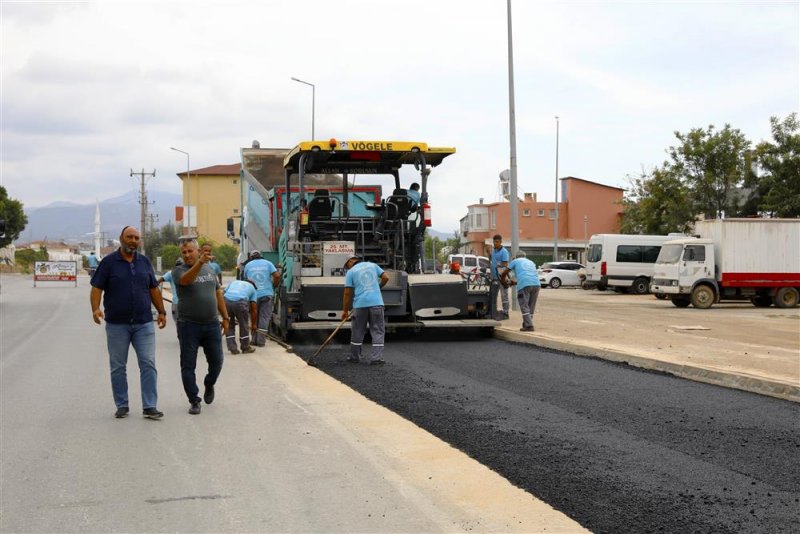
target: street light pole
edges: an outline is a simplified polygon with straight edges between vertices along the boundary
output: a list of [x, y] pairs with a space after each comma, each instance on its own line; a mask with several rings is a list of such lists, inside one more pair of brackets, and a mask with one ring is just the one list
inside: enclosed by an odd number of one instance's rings
[[558, 223], [559, 218], [558, 193], [558, 171], [559, 149], [559, 117], [555, 116], [557, 126], [556, 147], [555, 172], [555, 206], [554, 229], [554, 248], [553, 261], [558, 261], [558, 236], [559, 232]]
[[315, 141], [315, 85], [309, 82], [301, 80], [291, 76], [291, 80], [310, 86], [312, 89], [312, 128], [311, 141]]
[[[511, 0], [507, 0], [508, 49], [509, 106], [510, 150], [510, 189], [511, 231], [511, 258], [514, 259], [519, 250], [519, 231], [518, 208], [517, 177], [516, 144], [515, 109], [513, 58], [512, 18], [511, 7]], [[512, 298], [511, 301], [512, 309], [517, 311], [517, 300]]]
[[[586, 256], [588, 253], [588, 219], [589, 221], [588, 215], [584, 215], [584, 255]], [[584, 258], [584, 263], [586, 260], [586, 258]]]
[[190, 191], [190, 156], [188, 152], [178, 149], [174, 147], [170, 147], [171, 150], [184, 154], [187, 158], [186, 192], [187, 212], [185, 215], [185, 218], [188, 224], [185, 225], [185, 229], [191, 236], [191, 214]]

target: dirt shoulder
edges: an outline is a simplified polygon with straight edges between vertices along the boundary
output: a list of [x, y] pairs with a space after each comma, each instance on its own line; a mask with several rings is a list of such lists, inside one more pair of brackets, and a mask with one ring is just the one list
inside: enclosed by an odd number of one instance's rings
[[532, 333], [518, 332], [522, 321], [519, 312], [512, 312], [510, 317], [497, 332], [499, 337], [515, 341], [528, 342], [581, 354], [593, 355], [642, 367], [659, 370], [697, 380], [779, 397], [800, 402], [800, 309], [757, 308], [748, 303], [723, 303], [706, 310], [674, 307], [668, 300], [659, 300], [651, 295], [632, 295], [564, 288], [555, 290], [544, 288], [540, 293], [534, 320], [536, 331]]

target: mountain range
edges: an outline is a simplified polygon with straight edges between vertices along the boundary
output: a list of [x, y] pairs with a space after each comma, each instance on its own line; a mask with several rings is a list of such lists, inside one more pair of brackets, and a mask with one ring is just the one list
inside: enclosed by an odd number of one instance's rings
[[[93, 242], [94, 235], [95, 203], [81, 204], [70, 202], [59, 201], [40, 207], [24, 208], [29, 221], [16, 243], [25, 243], [42, 240], [73, 242]], [[140, 208], [137, 192], [131, 191], [120, 196], [100, 201], [100, 229], [104, 239], [117, 238], [123, 227], [127, 225], [140, 226]], [[181, 198], [179, 194], [156, 191], [148, 191], [148, 213], [155, 215], [155, 226], [160, 227], [175, 220], [175, 206], [181, 205]], [[443, 240], [453, 237], [453, 231], [445, 232], [428, 229], [429, 233]]]
[[[94, 238], [95, 203], [79, 204], [71, 202], [58, 201], [41, 207], [24, 208], [28, 222], [16, 243], [25, 243], [46, 239], [50, 241], [81, 242], [91, 242]], [[117, 238], [123, 227], [127, 225], [140, 226], [140, 208], [138, 191], [131, 191], [120, 196], [100, 201], [100, 229], [104, 239]], [[155, 227], [160, 227], [175, 220], [175, 207], [181, 203], [181, 196], [177, 194], [150, 190], [148, 194], [148, 213], [153, 214]]]

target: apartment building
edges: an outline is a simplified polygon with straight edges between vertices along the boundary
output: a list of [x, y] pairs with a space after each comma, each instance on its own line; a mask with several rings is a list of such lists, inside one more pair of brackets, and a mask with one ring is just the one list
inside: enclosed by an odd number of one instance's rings
[[[558, 205], [558, 260], [584, 261], [586, 245], [590, 236], [597, 233], [614, 233], [619, 231], [622, 214], [623, 189], [569, 176], [560, 179], [560, 201]], [[492, 235], [501, 234], [505, 244], [511, 245], [511, 210], [509, 201], [486, 203], [481, 199], [479, 203], [468, 206], [468, 213], [460, 220], [461, 252], [487, 255], [492, 245]], [[539, 263], [553, 260], [555, 241], [556, 202], [538, 202], [536, 193], [525, 193], [518, 203], [519, 239], [520, 248]]]

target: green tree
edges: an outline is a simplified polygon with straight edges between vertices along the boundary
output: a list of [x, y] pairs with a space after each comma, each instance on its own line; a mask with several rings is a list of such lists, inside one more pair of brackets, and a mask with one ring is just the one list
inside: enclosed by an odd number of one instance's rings
[[628, 177], [631, 186], [627, 191], [622, 203], [623, 211], [623, 220], [619, 232], [626, 234], [640, 234], [665, 235], [671, 232], [687, 232], [696, 218], [690, 199], [690, 192], [673, 168], [666, 164], [648, 173], [643, 173], [637, 177]]
[[736, 188], [743, 185], [748, 171], [748, 155], [751, 144], [740, 131], [727, 124], [722, 130], [716, 132], [714, 126], [710, 125], [707, 130], [695, 127], [687, 135], [676, 131], [675, 136], [680, 141], [679, 145], [667, 149], [672, 161], [670, 166], [688, 188], [695, 212], [704, 214], [708, 218], [719, 218], [723, 213], [727, 216], [739, 215], [741, 203], [736, 194]]
[[224, 244], [213, 248], [213, 253], [217, 262], [220, 266], [222, 270], [227, 271], [235, 269], [238, 256], [238, 249], [230, 244]]
[[165, 244], [161, 246], [159, 255], [162, 257], [162, 267], [166, 270], [171, 270], [176, 263], [177, 259], [181, 257], [180, 249], [178, 245], [174, 244]]
[[[179, 230], [174, 224], [166, 224], [165, 226], [148, 231], [144, 237], [145, 245], [144, 255], [152, 260], [158, 256], [162, 256], [162, 262], [165, 262], [164, 256], [162, 248], [167, 245], [174, 245], [178, 243], [179, 235]], [[174, 265], [174, 259], [172, 264], [163, 263], [163, 265]]]
[[766, 174], [758, 179], [758, 188], [760, 200], [758, 207], [760, 211], [769, 213], [777, 217], [800, 217], [800, 124], [797, 113], [792, 113], [782, 121], [773, 116], [770, 120], [773, 142], [765, 141], [757, 145], [755, 152], [755, 162]]
[[0, 248], [4, 248], [16, 240], [24, 229], [28, 221], [23, 209], [23, 204], [17, 200], [9, 198], [5, 187], [0, 186], [0, 219], [5, 220], [5, 230], [3, 234], [0, 234]]
[[38, 251], [31, 249], [20, 249], [15, 251], [15, 263], [22, 272], [27, 274], [31, 273], [35, 262], [38, 261], [46, 261], [50, 258], [46, 247], [41, 247]]

